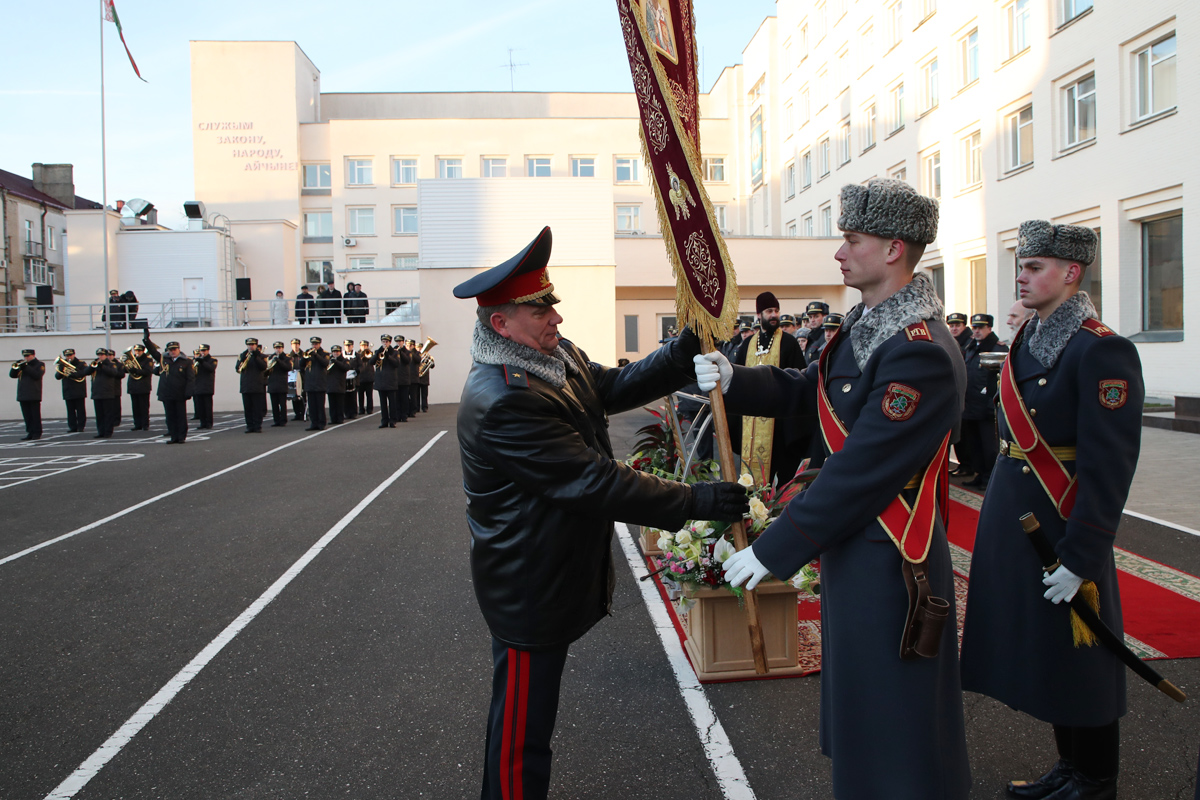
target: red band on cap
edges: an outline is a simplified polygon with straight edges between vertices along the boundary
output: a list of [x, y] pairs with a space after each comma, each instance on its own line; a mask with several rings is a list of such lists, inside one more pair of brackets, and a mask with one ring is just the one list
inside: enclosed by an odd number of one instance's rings
[[552, 292], [553, 288], [549, 281], [547, 269], [541, 269], [511, 277], [490, 290], [477, 296], [478, 306], [493, 306], [511, 303], [523, 303]]

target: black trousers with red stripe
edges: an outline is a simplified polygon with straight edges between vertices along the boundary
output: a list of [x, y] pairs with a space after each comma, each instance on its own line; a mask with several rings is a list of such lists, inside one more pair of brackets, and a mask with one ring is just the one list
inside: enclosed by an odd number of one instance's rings
[[494, 665], [492, 699], [487, 729], [485, 767], [481, 800], [541, 800], [548, 796], [552, 754], [550, 746], [557, 714], [561, 679], [568, 648], [534, 652], [512, 649], [493, 638], [492, 646]]

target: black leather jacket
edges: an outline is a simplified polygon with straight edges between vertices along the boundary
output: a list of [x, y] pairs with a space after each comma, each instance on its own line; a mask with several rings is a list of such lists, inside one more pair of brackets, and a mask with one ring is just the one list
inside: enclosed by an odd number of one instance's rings
[[636, 471], [615, 460], [607, 429], [608, 414], [628, 410], [661, 398], [694, 380], [691, 358], [674, 340], [648, 357], [623, 368], [607, 368], [589, 361], [583, 352], [564, 339], [562, 345], [580, 367], [581, 375], [567, 371], [567, 385], [561, 389], [519, 368], [474, 363], [463, 390], [457, 422], [469, 527], [472, 536], [471, 565], [477, 600], [493, 636], [511, 647], [534, 650], [562, 647], [579, 638], [609, 612], [615, 578], [610, 552], [615, 519], [675, 531], [686, 522], [691, 504], [691, 487]]

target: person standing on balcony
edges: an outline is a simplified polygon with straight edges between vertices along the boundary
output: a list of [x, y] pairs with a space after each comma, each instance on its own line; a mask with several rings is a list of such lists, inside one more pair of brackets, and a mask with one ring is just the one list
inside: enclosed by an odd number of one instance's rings
[[340, 324], [342, 312], [342, 293], [335, 288], [334, 280], [330, 279], [321, 291], [316, 301], [316, 314], [320, 324]]
[[271, 324], [274, 326], [286, 326], [289, 321], [287, 302], [282, 291], [276, 291], [274, 299], [270, 301], [270, 310]]
[[111, 330], [122, 330], [126, 328], [127, 316], [127, 306], [117, 289], [110, 289], [106, 310], [102, 316], [102, 319]]
[[314, 300], [313, 296], [309, 291], [308, 286], [304, 285], [297, 296], [295, 304], [295, 316], [300, 325], [311, 324], [311, 318], [314, 313]]

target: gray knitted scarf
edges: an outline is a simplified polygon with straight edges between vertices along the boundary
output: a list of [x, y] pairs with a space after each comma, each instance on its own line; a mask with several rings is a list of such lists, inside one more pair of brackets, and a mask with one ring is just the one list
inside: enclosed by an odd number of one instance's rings
[[1087, 292], [1080, 291], [1065, 301], [1043, 323], [1035, 313], [1026, 327], [1023, 337], [1027, 342], [1031, 353], [1043, 367], [1049, 369], [1054, 366], [1071, 337], [1078, 331], [1082, 323], [1088, 319], [1099, 318]]
[[847, 314], [842, 327], [849, 330], [853, 350], [859, 369], [863, 369], [874, 352], [882, 343], [911, 324], [934, 318], [940, 319], [944, 313], [943, 306], [929, 277], [923, 273], [917, 273], [907, 285], [871, 309], [867, 317], [863, 317], [864, 306], [861, 302]]
[[472, 359], [478, 363], [492, 365], [507, 365], [522, 368], [559, 389], [566, 385], [566, 370], [579, 375], [581, 370], [574, 360], [560, 344], [551, 355], [545, 355], [532, 348], [501, 336], [490, 327], [476, 320], [471, 348]]

